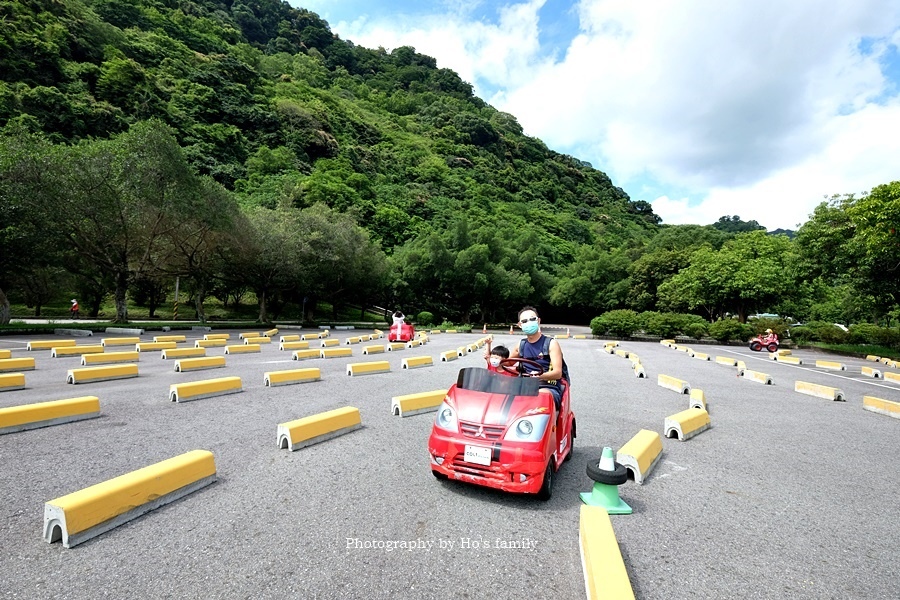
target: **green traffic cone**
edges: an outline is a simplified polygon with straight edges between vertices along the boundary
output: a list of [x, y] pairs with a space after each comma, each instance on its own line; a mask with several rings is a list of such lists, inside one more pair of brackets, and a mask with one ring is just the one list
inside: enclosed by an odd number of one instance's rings
[[[580, 494], [582, 501], [587, 505], [604, 507], [608, 514], [632, 514], [632, 508], [619, 497], [617, 485], [601, 483], [595, 481], [591, 492]], [[613, 458], [612, 449], [609, 447], [605, 447], [599, 464], [599, 470], [608, 471], [612, 474], [616, 469], [616, 465]]]

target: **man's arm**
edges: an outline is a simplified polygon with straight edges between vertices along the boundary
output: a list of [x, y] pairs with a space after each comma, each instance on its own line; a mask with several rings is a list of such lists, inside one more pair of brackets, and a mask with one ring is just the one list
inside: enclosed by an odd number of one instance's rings
[[562, 368], [563, 358], [561, 348], [557, 340], [553, 339], [550, 343], [550, 359], [553, 369], [541, 375], [540, 379], [545, 381], [558, 380], [562, 378], [563, 372]]

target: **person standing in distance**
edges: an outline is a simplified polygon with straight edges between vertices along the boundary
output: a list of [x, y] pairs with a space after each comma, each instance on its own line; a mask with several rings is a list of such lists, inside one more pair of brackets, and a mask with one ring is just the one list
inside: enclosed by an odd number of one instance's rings
[[73, 319], [79, 319], [79, 305], [76, 299], [72, 299], [71, 302], [70, 313]]

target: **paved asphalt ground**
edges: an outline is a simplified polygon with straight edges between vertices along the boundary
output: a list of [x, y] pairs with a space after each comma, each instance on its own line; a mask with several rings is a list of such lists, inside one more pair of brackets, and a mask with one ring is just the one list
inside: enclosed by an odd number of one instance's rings
[[[93, 394], [101, 397], [101, 418], [0, 436], [0, 596], [7, 598], [552, 598], [556, 600], [585, 597], [578, 545], [579, 493], [592, 488], [584, 467], [607, 445], [617, 449], [643, 427], [661, 432], [665, 417], [688, 407], [688, 398], [657, 386], [658, 373], [680, 377], [706, 393], [713, 428], [684, 443], [666, 438], [661, 462], [642, 487], [630, 482], [619, 489], [635, 514], [611, 517], [631, 582], [638, 598], [827, 598], [896, 599], [900, 595], [898, 493], [900, 489], [900, 421], [861, 409], [863, 394], [900, 401], [900, 385], [861, 377], [862, 360], [842, 358], [849, 370], [837, 373], [776, 363], [743, 347], [702, 347], [712, 355], [734, 355], [774, 377], [774, 387], [737, 378], [736, 369], [698, 360], [656, 343], [622, 343], [622, 348], [639, 353], [650, 379], [635, 379], [627, 360], [603, 352], [600, 340], [563, 340], [563, 348], [571, 373], [578, 433], [574, 458], [559, 471], [548, 503], [432, 478], [426, 446], [433, 416], [395, 417], [389, 413], [391, 396], [449, 387], [461, 367], [485, 364], [479, 354], [413, 371], [399, 369], [403, 356], [432, 355], [476, 340], [477, 334], [441, 334], [425, 347], [366, 357], [356, 345], [352, 361], [390, 360], [392, 373], [348, 378], [345, 358], [294, 362], [273, 343], [259, 354], [228, 356], [228, 368], [179, 375], [155, 352], [140, 356], [140, 378], [75, 386], [64, 384], [66, 370], [78, 366], [79, 358], [50, 358], [48, 351], [25, 353], [25, 338], [0, 338], [0, 348], [13, 348], [13, 356], [36, 356], [37, 370], [26, 373], [28, 389], [0, 393], [0, 407]], [[220, 479], [214, 484], [70, 550], [41, 540], [42, 514], [45, 501], [196, 448], [214, 452]], [[293, 453], [276, 447], [276, 424], [345, 405], [361, 409], [364, 429]], [[244, 393], [178, 404], [166, 400], [170, 383], [240, 374]], [[262, 386], [264, 371], [321, 366], [322, 382], [269, 389]], [[797, 379], [839, 387], [848, 395], [845, 404], [806, 396], [792, 391]], [[427, 547], [409, 550], [364, 547], [391, 541], [415, 541]], [[513, 343], [517, 338], [499, 333], [494, 343]], [[501, 542], [523, 542], [528, 548], [503, 548]], [[812, 351], [797, 351], [804, 360], [818, 357]], [[351, 332], [332, 332], [343, 341]]]

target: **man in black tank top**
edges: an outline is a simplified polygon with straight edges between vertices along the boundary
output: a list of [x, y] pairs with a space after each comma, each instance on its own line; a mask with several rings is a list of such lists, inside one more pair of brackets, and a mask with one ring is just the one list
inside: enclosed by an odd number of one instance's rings
[[562, 388], [559, 380], [563, 377], [563, 368], [564, 362], [561, 348], [557, 340], [544, 337], [540, 330], [540, 321], [537, 311], [533, 307], [527, 306], [519, 311], [518, 325], [527, 336], [518, 346], [511, 349], [510, 358], [518, 357], [533, 360], [544, 367], [545, 372], [539, 376], [542, 381], [541, 388], [547, 389], [553, 396], [558, 411], [560, 407]]

